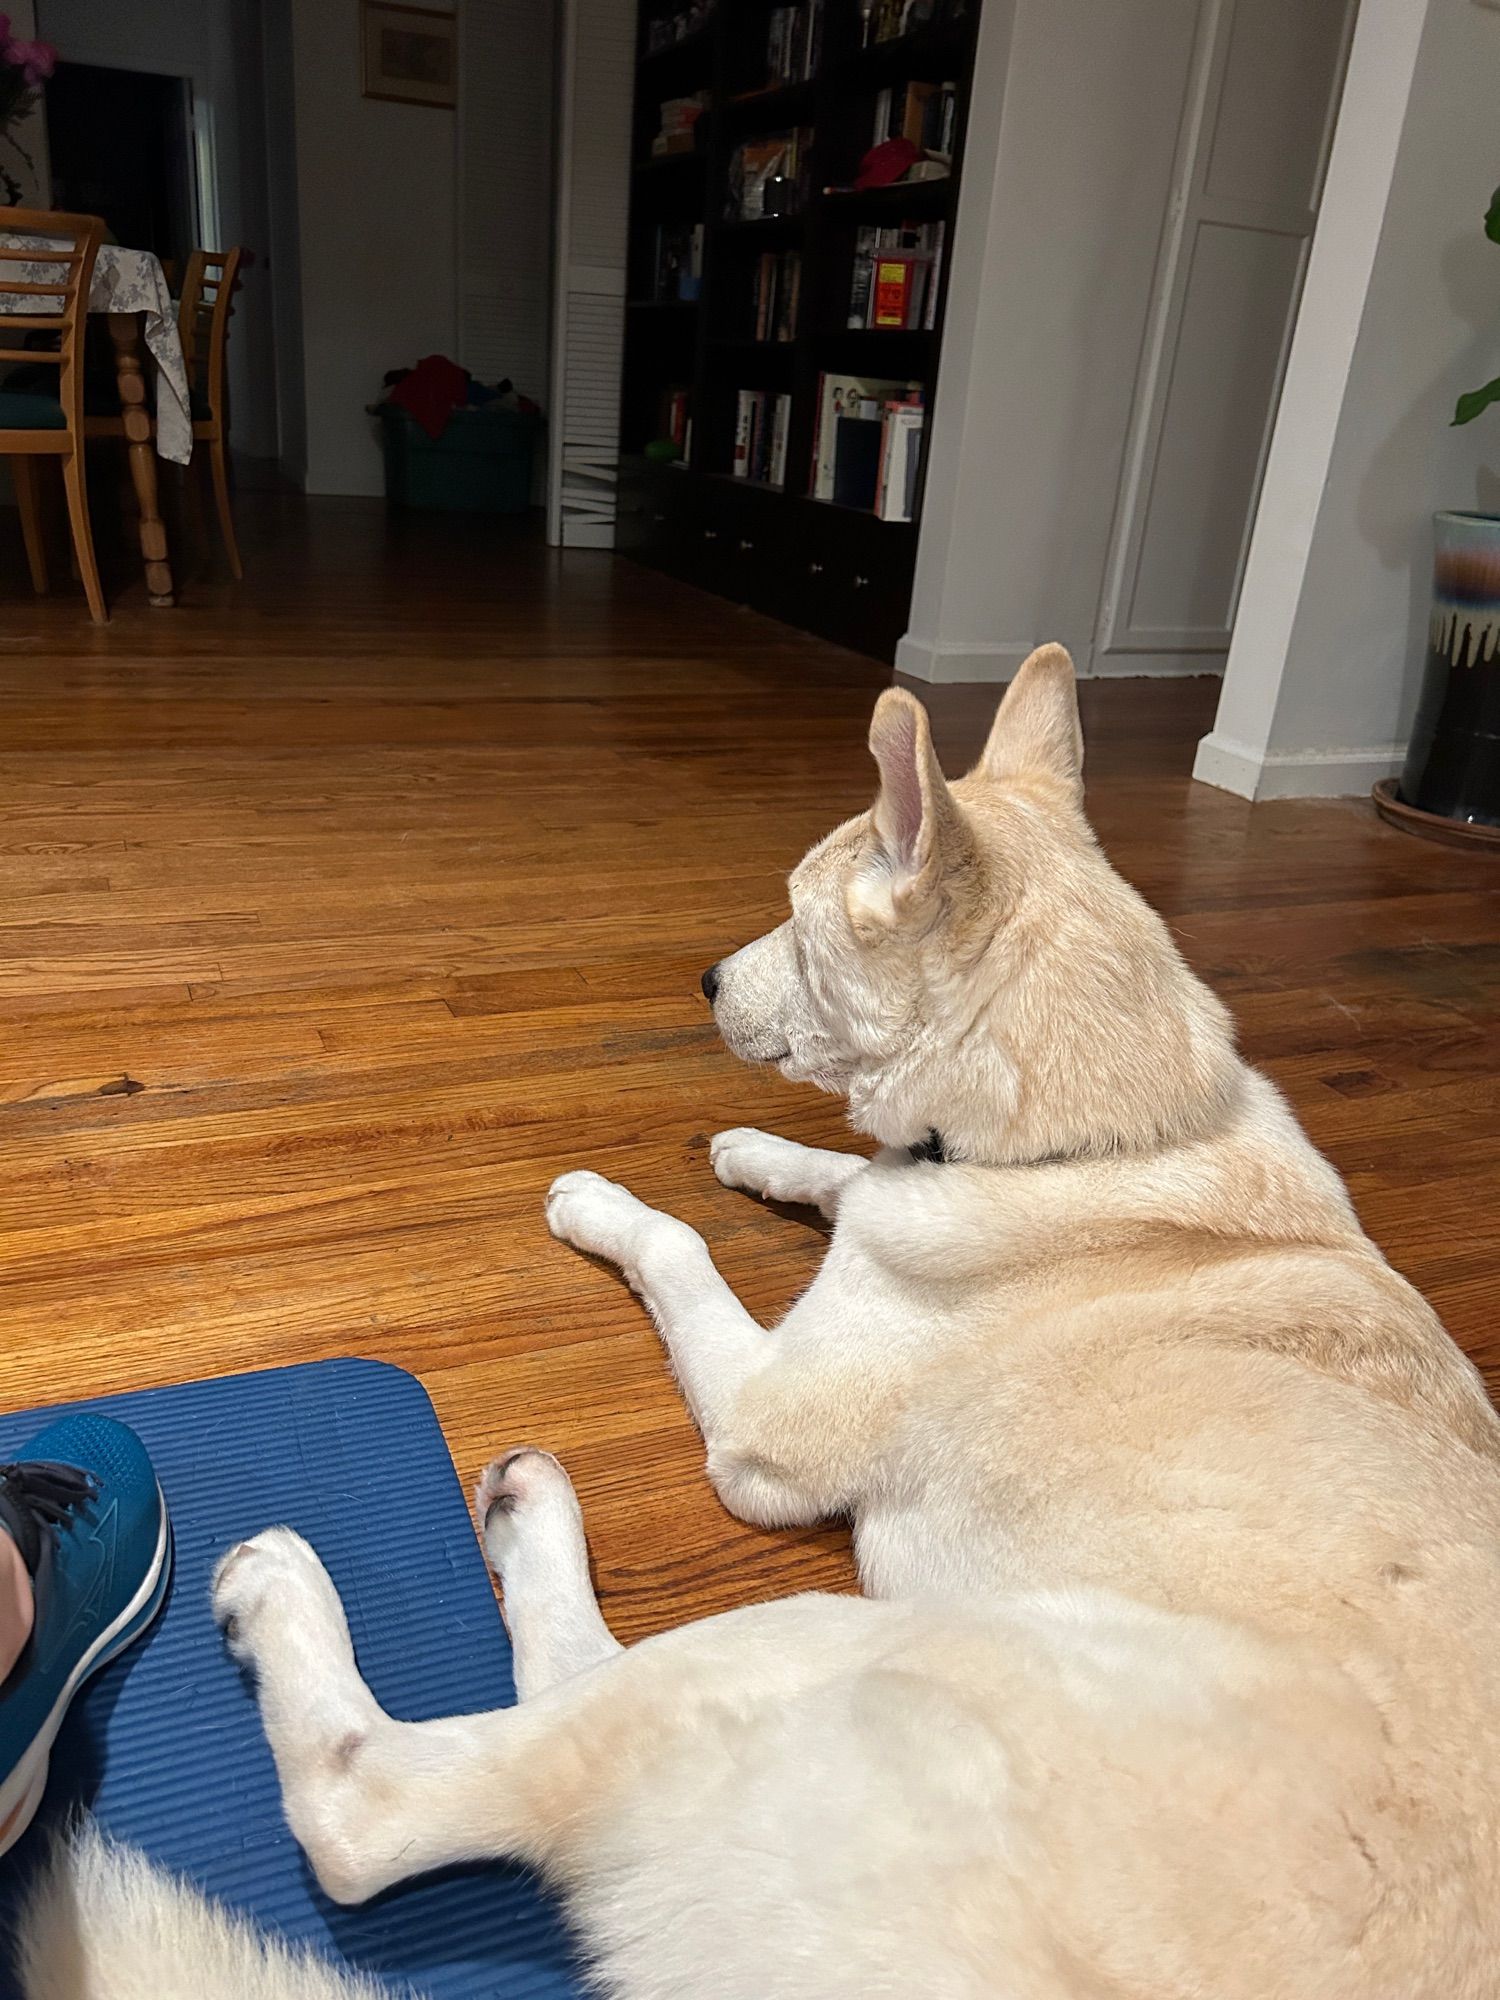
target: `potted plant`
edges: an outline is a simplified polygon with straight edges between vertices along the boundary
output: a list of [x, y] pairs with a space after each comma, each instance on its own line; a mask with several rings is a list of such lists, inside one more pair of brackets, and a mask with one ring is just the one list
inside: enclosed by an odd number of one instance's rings
[[[0, 137], [11, 154], [17, 156], [30, 172], [35, 165], [14, 134], [17, 126], [24, 122], [38, 102], [40, 85], [54, 72], [57, 51], [49, 44], [38, 40], [25, 40], [12, 36], [10, 17], [0, 13]], [[23, 188], [4, 156], [0, 154], [0, 205], [13, 206], [20, 204]]]

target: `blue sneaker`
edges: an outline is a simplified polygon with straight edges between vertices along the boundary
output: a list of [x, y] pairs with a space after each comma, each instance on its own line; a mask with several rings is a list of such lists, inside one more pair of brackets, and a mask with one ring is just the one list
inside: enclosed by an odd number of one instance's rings
[[29, 1440], [14, 1463], [0, 1464], [0, 1523], [12, 1534], [32, 1577], [35, 1609], [31, 1639], [0, 1689], [0, 1855], [6, 1851], [29, 1825], [45, 1789], [51, 1748], [73, 1698], [88, 1678], [143, 1634], [162, 1607], [170, 1575], [170, 1535], [165, 1503], [144, 1445], [129, 1427], [99, 1415], [65, 1415]]

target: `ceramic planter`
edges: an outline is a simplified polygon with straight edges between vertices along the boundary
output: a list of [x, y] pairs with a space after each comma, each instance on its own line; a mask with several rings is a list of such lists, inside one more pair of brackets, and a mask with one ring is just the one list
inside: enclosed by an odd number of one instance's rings
[[1417, 811], [1463, 825], [1500, 828], [1500, 515], [1445, 511], [1436, 515], [1433, 594], [1426, 668], [1417, 716], [1399, 786], [1399, 799]]

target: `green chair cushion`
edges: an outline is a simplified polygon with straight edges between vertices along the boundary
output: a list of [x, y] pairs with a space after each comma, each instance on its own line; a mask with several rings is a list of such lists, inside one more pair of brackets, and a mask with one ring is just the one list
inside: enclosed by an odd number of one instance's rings
[[62, 406], [55, 396], [0, 389], [0, 430], [60, 430], [66, 427]]

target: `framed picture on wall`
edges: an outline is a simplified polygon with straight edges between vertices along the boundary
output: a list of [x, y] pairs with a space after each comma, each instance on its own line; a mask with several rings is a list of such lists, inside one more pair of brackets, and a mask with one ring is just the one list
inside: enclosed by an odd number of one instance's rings
[[386, 0], [362, 0], [363, 97], [449, 109], [456, 106], [457, 64], [456, 25], [454, 13], [422, 7], [388, 4]]

